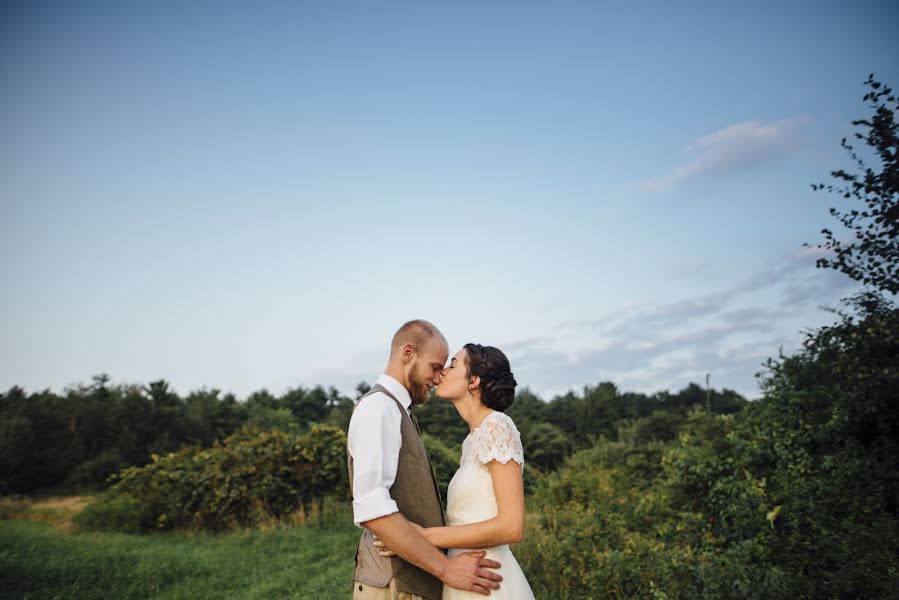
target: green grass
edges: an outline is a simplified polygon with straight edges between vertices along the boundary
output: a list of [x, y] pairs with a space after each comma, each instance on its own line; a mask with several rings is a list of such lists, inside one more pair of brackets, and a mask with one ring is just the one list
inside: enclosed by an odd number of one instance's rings
[[109, 533], [64, 533], [46, 523], [26, 521], [0, 521], [0, 597], [27, 599], [64, 599], [68, 600], [150, 598], [166, 600], [195, 599], [346, 598], [350, 595], [354, 552], [360, 531], [350, 523], [340, 525], [281, 528], [266, 532], [252, 531], [244, 533], [187, 535], [175, 534], [134, 535]]

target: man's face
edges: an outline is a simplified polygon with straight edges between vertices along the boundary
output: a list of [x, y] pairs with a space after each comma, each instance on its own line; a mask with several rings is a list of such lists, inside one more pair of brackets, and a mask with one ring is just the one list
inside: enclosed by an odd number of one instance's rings
[[448, 357], [448, 347], [442, 339], [433, 339], [428, 342], [417, 352], [409, 367], [408, 381], [410, 386], [409, 390], [413, 405], [420, 405], [427, 401], [431, 389], [439, 383], [440, 376]]

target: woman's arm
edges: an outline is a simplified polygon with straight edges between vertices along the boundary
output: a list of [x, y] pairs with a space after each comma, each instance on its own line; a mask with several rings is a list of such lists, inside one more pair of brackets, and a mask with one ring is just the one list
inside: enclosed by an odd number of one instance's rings
[[496, 516], [485, 521], [449, 527], [438, 527], [422, 529], [422, 534], [431, 544], [440, 548], [483, 548], [496, 545], [521, 542], [523, 538], [525, 513], [522, 466], [513, 459], [504, 464], [496, 460], [492, 460], [487, 465], [491, 478], [498, 511]]

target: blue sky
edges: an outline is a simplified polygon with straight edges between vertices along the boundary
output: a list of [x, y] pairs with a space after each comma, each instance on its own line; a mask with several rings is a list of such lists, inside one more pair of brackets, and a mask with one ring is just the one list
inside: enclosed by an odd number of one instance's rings
[[0, 309], [0, 388], [61, 389], [104, 371], [123, 383], [167, 378], [180, 393], [205, 386], [244, 395], [264, 387], [277, 394], [295, 385], [334, 385], [348, 394], [359, 380], [373, 381], [385, 363], [390, 335], [405, 319], [427, 317], [445, 332], [453, 348], [472, 340], [506, 349], [519, 382], [546, 397], [609, 379], [628, 391], [675, 390], [710, 373], [712, 385], [758, 396], [755, 374], [766, 357], [797, 349], [803, 330], [831, 320], [821, 309], [853, 290], [842, 276], [814, 269], [814, 256], [801, 243], [818, 241], [837, 197], [811, 192], [808, 184], [849, 163], [838, 143], [867, 112], [861, 98], [868, 73], [899, 86], [899, 64], [892, 39], [899, 10], [893, 2], [319, 3], [7, 3], [0, 10]]

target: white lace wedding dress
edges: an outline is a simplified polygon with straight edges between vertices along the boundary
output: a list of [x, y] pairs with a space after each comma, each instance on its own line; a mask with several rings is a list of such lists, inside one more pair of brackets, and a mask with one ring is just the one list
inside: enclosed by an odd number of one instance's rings
[[[463, 442], [460, 466], [449, 484], [447, 498], [447, 525], [452, 526], [484, 521], [497, 515], [497, 506], [491, 478], [486, 464], [495, 459], [504, 464], [513, 459], [524, 468], [523, 449], [518, 430], [510, 417], [500, 412], [492, 412], [482, 422]], [[500, 562], [502, 566], [496, 571], [503, 576], [499, 591], [492, 591], [489, 597], [493, 599], [525, 600], [534, 598], [529, 585], [509, 546], [505, 544], [486, 548], [486, 557]], [[442, 600], [484, 599], [481, 595], [444, 586]], [[466, 550], [462, 549], [449, 549], [448, 554], [452, 556]]]

